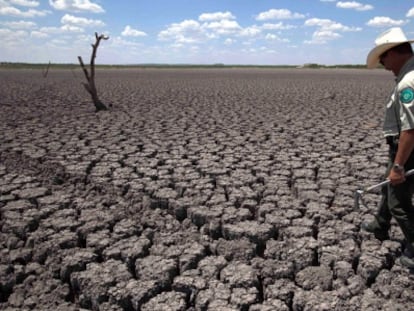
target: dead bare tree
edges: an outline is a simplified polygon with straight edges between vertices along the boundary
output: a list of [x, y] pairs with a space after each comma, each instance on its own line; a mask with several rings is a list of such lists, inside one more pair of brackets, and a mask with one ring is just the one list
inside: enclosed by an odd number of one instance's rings
[[95, 44], [92, 44], [92, 53], [90, 63], [90, 74], [84, 64], [81, 56], [78, 56], [78, 59], [85, 75], [87, 83], [83, 83], [83, 85], [87, 91], [91, 96], [97, 112], [108, 109], [100, 100], [97, 93], [95, 82], [95, 61], [97, 49], [101, 40], [108, 40], [110, 37], [103, 35], [104, 34], [99, 35], [95, 32], [96, 41]]

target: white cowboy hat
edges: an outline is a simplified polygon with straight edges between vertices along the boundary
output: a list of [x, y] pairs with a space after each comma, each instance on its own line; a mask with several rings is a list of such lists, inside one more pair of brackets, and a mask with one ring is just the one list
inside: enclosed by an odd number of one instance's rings
[[375, 46], [369, 53], [367, 57], [367, 67], [371, 69], [371, 68], [375, 68], [378, 64], [380, 60], [380, 56], [385, 52], [393, 47], [401, 44], [407, 42], [412, 43], [414, 40], [408, 40], [400, 27], [395, 27], [386, 31], [379, 35], [375, 41]]

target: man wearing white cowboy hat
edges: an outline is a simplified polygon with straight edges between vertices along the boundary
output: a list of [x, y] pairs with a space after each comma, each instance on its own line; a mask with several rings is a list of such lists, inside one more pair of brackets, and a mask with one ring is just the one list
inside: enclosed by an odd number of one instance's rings
[[411, 44], [414, 40], [408, 40], [400, 28], [396, 27], [390, 29], [378, 36], [375, 42], [375, 46], [369, 53], [367, 59], [367, 68], [376, 68], [380, 62], [386, 69], [392, 71], [396, 78], [396, 85], [387, 103], [383, 128], [383, 132], [389, 147], [389, 160], [386, 175], [390, 181], [388, 185], [382, 188], [382, 197], [379, 208], [374, 220], [368, 223], [362, 223], [362, 228], [369, 232], [374, 233], [375, 237], [381, 240], [388, 239], [391, 217], [395, 218], [403, 233], [406, 241], [405, 250], [399, 261], [404, 265], [410, 268], [414, 268], [414, 208], [412, 202], [414, 191], [414, 177], [405, 177], [405, 171], [414, 168], [414, 58]]

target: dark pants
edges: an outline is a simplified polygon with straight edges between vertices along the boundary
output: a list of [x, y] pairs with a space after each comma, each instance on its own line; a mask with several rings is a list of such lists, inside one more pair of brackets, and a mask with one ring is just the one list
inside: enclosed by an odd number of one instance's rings
[[[388, 231], [391, 219], [393, 216], [401, 228], [407, 243], [407, 247], [411, 248], [414, 252], [414, 208], [412, 203], [412, 199], [414, 192], [414, 177], [412, 176], [407, 178], [404, 183], [394, 186], [388, 184], [381, 189], [382, 195], [376, 219], [381, 230]], [[386, 173], [387, 178], [395, 159], [397, 148], [391, 145], [390, 144], [389, 161]], [[405, 166], [406, 171], [414, 168], [414, 154], [412, 154], [407, 162]]]

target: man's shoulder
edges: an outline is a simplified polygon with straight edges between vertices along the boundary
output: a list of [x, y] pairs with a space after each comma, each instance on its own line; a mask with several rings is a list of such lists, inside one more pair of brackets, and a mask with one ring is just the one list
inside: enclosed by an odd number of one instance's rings
[[399, 101], [402, 103], [409, 105], [412, 105], [414, 101], [414, 70], [408, 72], [398, 84], [397, 88]]
[[411, 71], [407, 72], [399, 82], [397, 86], [399, 91], [400, 90], [401, 90], [408, 87], [414, 88], [414, 67]]

